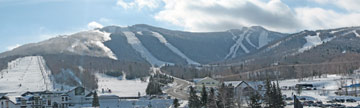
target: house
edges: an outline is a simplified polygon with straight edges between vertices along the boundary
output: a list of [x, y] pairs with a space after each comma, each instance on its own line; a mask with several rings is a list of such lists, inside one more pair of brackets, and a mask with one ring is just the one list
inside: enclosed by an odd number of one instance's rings
[[247, 103], [244, 101], [249, 100], [250, 96], [254, 93], [259, 93], [260, 95], [264, 95], [266, 90], [264, 86], [264, 82], [260, 81], [248, 81], [250, 82], [244, 81], [228, 81], [224, 82], [225, 85], [234, 87], [234, 98], [237, 102], [238, 103]]
[[88, 107], [92, 106], [93, 96], [93, 92], [92, 92], [88, 90], [83, 87], [77, 87], [67, 92], [62, 95], [61, 99], [64, 100], [62, 104], [67, 105], [71, 107], [75, 107], [79, 106], [84, 107]]
[[50, 91], [30, 92], [26, 92], [21, 95], [21, 97], [17, 97], [16, 100], [16, 105], [20, 107], [21, 108], [73, 108], [88, 107], [92, 106], [93, 92], [91, 92], [83, 87], [77, 87], [73, 89], [70, 89], [72, 90], [66, 92], [62, 91]]
[[203, 91], [202, 90], [203, 85], [205, 86], [207, 90], [210, 90], [210, 88], [217, 88], [220, 83], [220, 82], [216, 80], [209, 77], [204, 77], [206, 78], [198, 79], [194, 79], [195, 89], [197, 92]]
[[242, 81], [242, 82], [235, 86], [235, 96], [241, 96], [246, 97], [250, 96], [254, 93], [256, 92], [262, 95], [264, 94], [266, 90], [264, 82], [260, 81]]
[[16, 106], [14, 102], [9, 99], [10, 98], [5, 95], [8, 93], [0, 93], [0, 108], [16, 108]]

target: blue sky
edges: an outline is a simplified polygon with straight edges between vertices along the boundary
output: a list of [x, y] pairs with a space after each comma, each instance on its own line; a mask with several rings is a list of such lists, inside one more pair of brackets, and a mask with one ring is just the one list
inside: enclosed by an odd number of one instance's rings
[[84, 30], [92, 29], [87, 26], [91, 22], [95, 22], [105, 26], [108, 25], [116, 25], [125, 26], [137, 24], [147, 24], [171, 29], [191, 31], [219, 31], [246, 26], [262, 26], [268, 29], [283, 32], [295, 32], [307, 29], [322, 29], [349, 26], [358, 26], [360, 21], [359, 7], [360, 3], [359, 0], [268, 0], [0, 0], [0, 52], [7, 51], [17, 46], [29, 43], [37, 42], [59, 35], [69, 34]]

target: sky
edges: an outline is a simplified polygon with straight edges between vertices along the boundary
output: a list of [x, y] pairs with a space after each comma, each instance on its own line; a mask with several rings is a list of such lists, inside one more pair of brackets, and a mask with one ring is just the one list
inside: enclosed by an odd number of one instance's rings
[[77, 32], [110, 25], [129, 26], [136, 24], [147, 24], [169, 29], [199, 32], [210, 32], [254, 26], [262, 26], [269, 30], [287, 33], [292, 33], [304, 30], [312, 30], [354, 26], [360, 26], [360, 0], [0, 0], [0, 52], [8, 51], [19, 46], [24, 44], [38, 42], [60, 35], [68, 35]]

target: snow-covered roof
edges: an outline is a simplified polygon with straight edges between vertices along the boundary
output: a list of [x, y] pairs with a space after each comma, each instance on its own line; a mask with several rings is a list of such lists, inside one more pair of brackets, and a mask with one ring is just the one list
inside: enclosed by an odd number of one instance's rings
[[197, 83], [204, 80], [213, 80], [218, 81], [214, 79], [209, 77], [204, 77], [206, 78], [199, 78], [193, 79], [194, 83]]
[[264, 90], [265, 89], [264, 85], [265, 85], [263, 81], [248, 81], [250, 82], [242, 81], [251, 87], [256, 90]]
[[225, 81], [224, 84], [228, 86], [231, 84], [231, 85], [235, 87], [239, 85], [239, 84], [243, 82], [244, 81]]

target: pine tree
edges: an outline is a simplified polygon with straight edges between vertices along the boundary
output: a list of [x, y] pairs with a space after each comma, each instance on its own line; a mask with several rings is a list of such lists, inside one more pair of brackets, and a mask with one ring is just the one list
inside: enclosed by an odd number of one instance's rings
[[269, 80], [268, 78], [265, 83], [266, 92], [265, 93], [265, 101], [264, 99], [266, 106], [270, 107], [272, 102], [271, 101], [271, 96], [272, 98], [271, 94], [272, 96], [271, 86], [271, 82]]
[[100, 106], [99, 101], [99, 99], [96, 91], [94, 91], [93, 98], [92, 106], [95, 107], [99, 107]]
[[208, 98], [208, 96], [205, 85], [203, 85], [201, 95], [201, 100], [202, 106], [206, 106]]
[[275, 104], [279, 105], [280, 108], [283, 108], [285, 106], [285, 102], [283, 97], [282, 94], [281, 89], [277, 80], [277, 99], [276, 97], [277, 103]]
[[190, 86], [190, 90], [189, 103], [189, 108], [200, 108], [201, 106], [201, 100], [200, 102], [198, 95], [197, 97], [196, 92], [192, 86]]
[[150, 78], [150, 82], [149, 82], [147, 87], [146, 90], [146, 94], [149, 95], [157, 95], [162, 94], [162, 92], [160, 84], [158, 82], [154, 81], [154, 78]]
[[254, 108], [261, 108], [261, 97], [259, 93], [257, 92], [256, 92], [252, 94], [250, 98], [250, 102], [249, 107]]
[[278, 93], [277, 88], [275, 83], [272, 84], [271, 96], [271, 100], [272, 100], [270, 105], [274, 107], [275, 108], [280, 108], [278, 104], [277, 105], [278, 102], [276, 101], [280, 101], [276, 99], [278, 99]]
[[216, 102], [215, 91], [212, 87], [210, 90], [210, 91], [207, 102], [207, 106], [206, 104], [207, 108], [217, 108]]
[[173, 104], [174, 108], [178, 108], [180, 106], [179, 101], [176, 97], [173, 102]]
[[216, 104], [217, 102], [217, 107], [220, 108], [225, 108], [226, 98], [226, 88], [224, 83], [222, 84], [221, 85], [218, 90], [217, 100]]

